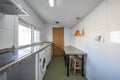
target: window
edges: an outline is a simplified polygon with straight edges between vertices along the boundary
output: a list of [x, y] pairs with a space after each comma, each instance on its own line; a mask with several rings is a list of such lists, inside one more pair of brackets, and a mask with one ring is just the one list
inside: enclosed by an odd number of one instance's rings
[[40, 42], [40, 31], [36, 30], [34, 30], [34, 42]]
[[40, 30], [37, 29], [32, 25], [24, 21], [20, 20], [19, 19], [18, 32], [18, 47], [26, 46], [31, 44], [34, 43], [40, 42]]
[[27, 27], [24, 26], [19, 24], [18, 27], [18, 46], [28, 45], [31, 44], [31, 38], [32, 40], [31, 35], [31, 28]]

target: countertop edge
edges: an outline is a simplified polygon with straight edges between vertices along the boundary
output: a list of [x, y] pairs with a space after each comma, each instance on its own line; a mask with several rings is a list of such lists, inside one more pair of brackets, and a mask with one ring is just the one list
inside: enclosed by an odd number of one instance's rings
[[29, 59], [34, 55], [39, 52], [43, 50], [49, 46], [53, 44], [52, 43], [48, 43], [50, 44], [46, 46], [39, 50], [35, 52], [32, 52], [26, 55], [21, 58], [19, 58], [19, 59], [9, 63], [4, 66], [0, 68], [0, 74], [4, 74], [2, 73], [6, 72], [10, 70], [17, 65], [22, 63]]

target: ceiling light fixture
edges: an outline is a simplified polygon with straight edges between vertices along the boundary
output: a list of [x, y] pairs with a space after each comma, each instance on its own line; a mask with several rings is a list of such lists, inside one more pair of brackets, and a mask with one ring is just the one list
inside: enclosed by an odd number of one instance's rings
[[49, 3], [50, 7], [54, 7], [54, 0], [49, 0]]
[[59, 24], [59, 21], [56, 21], [56, 24]]
[[76, 20], [80, 20], [80, 17], [77, 17]]

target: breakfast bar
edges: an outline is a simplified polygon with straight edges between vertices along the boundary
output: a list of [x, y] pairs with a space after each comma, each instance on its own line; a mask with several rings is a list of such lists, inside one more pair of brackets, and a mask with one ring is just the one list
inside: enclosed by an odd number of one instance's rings
[[84, 52], [74, 47], [70, 46], [65, 46], [64, 49], [64, 55], [65, 65], [67, 68], [67, 77], [69, 77], [69, 65], [70, 61], [69, 63], [70, 59], [70, 56], [81, 56], [82, 60], [82, 71], [81, 72], [82, 76], [85, 76], [85, 61], [87, 54]]

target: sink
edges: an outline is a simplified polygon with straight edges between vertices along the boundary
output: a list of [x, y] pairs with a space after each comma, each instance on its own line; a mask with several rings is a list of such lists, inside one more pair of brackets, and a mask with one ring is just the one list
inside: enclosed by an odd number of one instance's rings
[[45, 45], [46, 46], [50, 44], [47, 42], [41, 42], [40, 45], [43, 46]]

